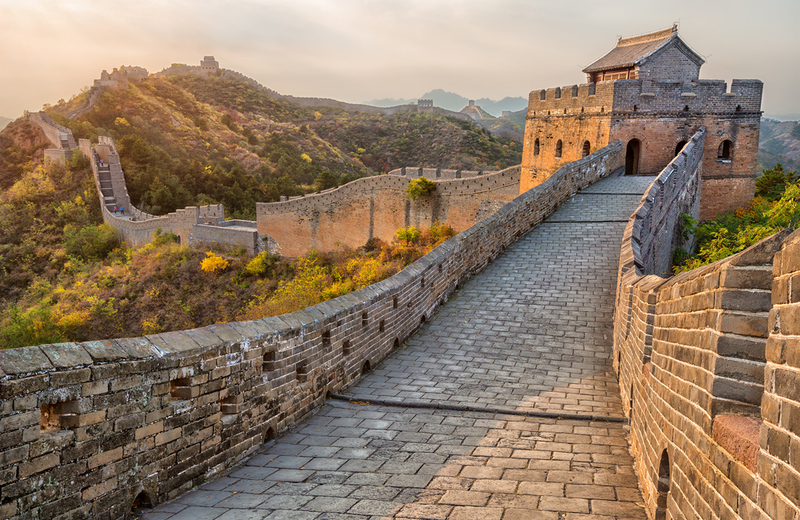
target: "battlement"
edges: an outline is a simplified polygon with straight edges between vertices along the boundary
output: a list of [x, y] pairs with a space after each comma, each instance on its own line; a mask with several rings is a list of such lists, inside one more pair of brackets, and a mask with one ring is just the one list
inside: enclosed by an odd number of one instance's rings
[[[300, 256], [312, 248], [322, 251], [339, 251], [342, 247], [357, 248], [374, 238], [389, 242], [394, 240], [396, 229], [412, 225], [428, 227], [437, 221], [448, 224], [459, 232], [467, 229], [495, 212], [518, 194], [520, 167], [516, 166], [497, 172], [460, 178], [456, 177], [458, 170], [449, 170], [418, 168], [401, 168], [389, 174], [358, 179], [340, 187], [322, 192], [272, 203], [257, 203], [257, 219], [259, 232], [274, 238], [284, 256]], [[428, 176], [436, 183], [436, 189], [426, 197], [413, 201], [405, 196], [410, 181], [423, 175]]]
[[473, 170], [449, 169], [416, 167], [403, 167], [388, 172], [388, 175], [407, 176], [412, 179], [416, 178], [425, 177], [430, 180], [435, 181], [439, 179], [456, 179], [469, 178], [489, 174], [495, 172], [480, 170], [475, 171]]
[[587, 114], [604, 114], [611, 111], [614, 97], [614, 81], [595, 83], [587, 83], [579, 85], [570, 85], [530, 91], [527, 117], [542, 117], [564, 115]]
[[760, 80], [734, 79], [729, 91], [725, 80], [701, 80], [686, 82], [635, 79], [629, 80], [617, 80], [566, 86], [532, 91], [529, 95], [528, 117], [569, 116], [580, 114], [608, 114], [612, 112], [679, 112], [683, 111], [709, 113], [749, 113], [760, 112], [763, 84]]

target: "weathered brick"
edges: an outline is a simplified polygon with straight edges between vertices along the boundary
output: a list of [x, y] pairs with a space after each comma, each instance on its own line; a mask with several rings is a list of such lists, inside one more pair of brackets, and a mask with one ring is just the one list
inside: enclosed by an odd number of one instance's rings
[[63, 415], [61, 418], [62, 427], [69, 428], [75, 428], [102, 423], [106, 418], [106, 410], [100, 410], [100, 411], [71, 415]]
[[115, 477], [113, 478], [84, 490], [82, 494], [82, 499], [86, 502], [95, 500], [97, 497], [107, 493], [116, 489], [119, 480]]
[[99, 453], [93, 456], [88, 459], [88, 468], [92, 469], [109, 464], [122, 458], [123, 456], [123, 447], [119, 447], [112, 450]]
[[60, 457], [58, 453], [51, 453], [32, 459], [29, 462], [21, 463], [18, 470], [19, 478], [23, 479], [33, 475], [57, 466], [60, 462]]
[[163, 421], [159, 421], [157, 422], [143, 427], [136, 430], [135, 435], [135, 439], [138, 440], [157, 434], [163, 431], [164, 427]]
[[158, 434], [155, 441], [157, 446], [171, 442], [181, 437], [181, 428], [174, 428], [174, 429]]
[[83, 396], [91, 396], [108, 393], [109, 387], [108, 381], [104, 380], [99, 381], [94, 381], [88, 382], [82, 385], [82, 392], [81, 392]]

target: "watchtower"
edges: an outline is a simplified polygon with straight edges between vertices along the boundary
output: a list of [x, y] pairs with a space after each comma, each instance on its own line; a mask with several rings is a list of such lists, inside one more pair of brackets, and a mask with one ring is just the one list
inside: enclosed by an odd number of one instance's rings
[[209, 76], [214, 75], [219, 71], [219, 63], [215, 60], [214, 56], [204, 56], [203, 60], [200, 63], [200, 68], [201, 72]]
[[709, 218], [744, 205], [754, 194], [763, 84], [758, 80], [733, 80], [729, 88], [723, 80], [700, 80], [699, 73], [704, 60], [679, 37], [676, 25], [668, 29], [630, 38], [620, 38], [613, 49], [584, 69], [588, 83], [530, 92], [525, 134], [521, 179], [521, 193], [543, 182], [561, 166], [591, 153], [618, 139], [626, 146], [626, 174], [657, 174], [677, 155], [701, 125], [707, 128], [703, 162], [701, 218]]

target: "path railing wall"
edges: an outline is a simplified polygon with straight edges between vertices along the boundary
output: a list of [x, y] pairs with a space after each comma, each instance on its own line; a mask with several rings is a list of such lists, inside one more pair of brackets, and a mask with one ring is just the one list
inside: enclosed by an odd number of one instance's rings
[[0, 480], [2, 484], [0, 514], [5, 517], [72, 517], [117, 518], [130, 511], [133, 504], [154, 504], [178, 496], [241, 459], [321, 405], [328, 392], [338, 392], [376, 365], [424, 322], [453, 291], [577, 191], [621, 167], [624, 158], [621, 143], [616, 142], [588, 157], [562, 168], [544, 184], [520, 196], [489, 217], [455, 237], [393, 277], [358, 291], [288, 315], [134, 338], [39, 346], [0, 351]]
[[800, 232], [783, 231], [730, 258], [667, 279], [660, 276], [667, 269], [672, 247], [681, 239], [677, 214], [696, 212], [703, 142], [702, 129], [650, 187], [626, 228], [621, 254], [614, 330], [614, 363], [619, 375], [623, 406], [631, 421], [631, 445], [647, 510], [652, 518], [712, 518], [771, 519], [796, 518], [800, 515], [800, 466], [785, 448], [800, 440], [800, 428], [788, 419], [800, 397], [793, 382], [800, 382], [800, 366], [788, 353], [800, 347], [800, 320], [785, 317], [800, 317], [800, 292], [793, 291], [791, 281], [800, 280]]

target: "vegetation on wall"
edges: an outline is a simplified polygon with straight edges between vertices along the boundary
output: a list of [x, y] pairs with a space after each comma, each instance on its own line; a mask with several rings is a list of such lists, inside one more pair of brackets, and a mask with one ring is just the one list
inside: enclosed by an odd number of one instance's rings
[[423, 176], [410, 181], [405, 191], [406, 197], [412, 200], [417, 200], [426, 196], [436, 189], [436, 184]]
[[690, 256], [683, 250], [677, 250], [673, 260], [675, 272], [688, 271], [714, 262], [741, 251], [767, 237], [786, 228], [797, 229], [800, 225], [800, 178], [795, 171], [786, 173], [780, 163], [775, 168], [764, 171], [762, 176], [757, 180], [755, 196], [748, 205], [733, 212], [724, 214], [711, 221], [698, 223], [683, 215], [684, 231], [695, 235], [698, 241], [696, 254]]

